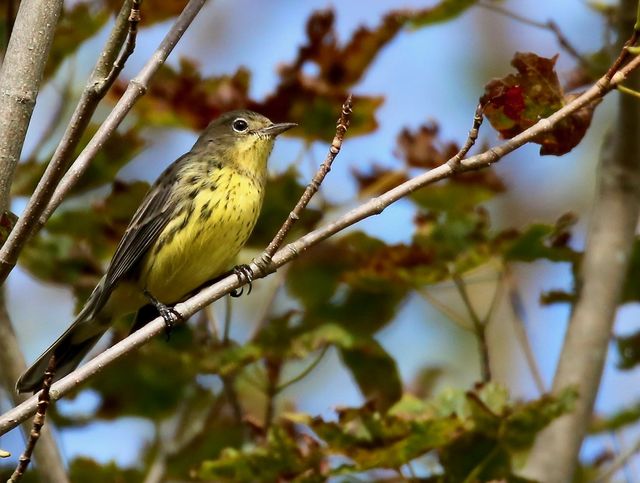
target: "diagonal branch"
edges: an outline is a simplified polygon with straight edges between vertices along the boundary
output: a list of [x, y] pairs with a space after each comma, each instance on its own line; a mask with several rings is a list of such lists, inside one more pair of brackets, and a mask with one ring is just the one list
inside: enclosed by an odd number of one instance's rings
[[[451, 176], [455, 173], [480, 169], [495, 163], [508, 154], [542, 134], [547, 132], [572, 113], [593, 102], [600, 99], [619, 84], [625, 81], [631, 72], [640, 67], [640, 57], [635, 57], [609, 79], [605, 76], [590, 88], [547, 118], [542, 119], [528, 129], [500, 145], [461, 161], [456, 167], [452, 167], [449, 162], [422, 174], [360, 205], [329, 224], [313, 231], [280, 249], [272, 258], [272, 268], [279, 268], [299, 256], [302, 252], [363, 219], [379, 214], [386, 208], [398, 200], [421, 188]], [[158, 317], [122, 341], [111, 347], [53, 385], [51, 391], [52, 401], [60, 398], [115, 361], [164, 331], [165, 327], [163, 319]], [[243, 285], [236, 275], [232, 274], [209, 287], [205, 288], [184, 302], [176, 305], [175, 310], [182, 315], [185, 320], [199, 310]], [[35, 412], [36, 400], [32, 397], [24, 403], [0, 416], [0, 435], [5, 433]], [[251, 264], [255, 279], [263, 278], [266, 274], [260, 266]]]
[[[139, 20], [138, 1], [125, 0], [115, 22], [114, 27], [81, 95], [70, 121], [27, 206], [0, 251], [0, 284], [4, 281], [16, 263], [19, 254], [24, 245], [33, 232], [37, 221], [68, 166], [69, 161], [74, 152], [98, 105], [124, 66], [124, 61], [132, 51], [137, 30], [137, 18]], [[123, 56], [117, 56], [127, 38], [127, 47], [122, 52]]]
[[[31, 233], [37, 232], [44, 224], [85, 171], [106, 140], [111, 136], [139, 98], [144, 95], [151, 79], [164, 62], [204, 4], [206, 0], [190, 0], [174, 24], [150, 59], [135, 78], [130, 81], [126, 90], [116, 105], [98, 129], [94, 136], [72, 165], [59, 183], [52, 183], [46, 187], [47, 193], [40, 195], [29, 214], [20, 225], [20, 232], [12, 232], [9, 239], [0, 251], [0, 284], [4, 281], [15, 264], [20, 250]], [[109, 72], [113, 72], [110, 65], [101, 65], [100, 73], [96, 79], [96, 91], [100, 96], [105, 94], [101, 91], [108, 88], [109, 82], [113, 82], [109, 74], [104, 72], [104, 67]], [[51, 168], [58, 180], [62, 175], [65, 161]], [[140, 3], [136, 1], [133, 5], [129, 26], [137, 26], [136, 16], [133, 10]], [[132, 50], [134, 44], [130, 40], [122, 51], [125, 55]], [[124, 57], [121, 56], [116, 64], [123, 65]], [[88, 122], [86, 118], [76, 119], [79, 122]], [[128, 30], [135, 33], [135, 27]], [[69, 152], [64, 157], [69, 158]]]
[[[53, 0], [45, 2], [38, 0], [23, 0], [20, 5], [0, 73], [0, 218], [9, 208], [10, 188], [43, 76], [45, 66], [55, 31], [62, 10], [63, 0]], [[13, 379], [25, 369], [25, 364], [7, 312], [3, 293], [0, 286], [0, 365], [3, 378]], [[48, 469], [40, 475], [43, 482], [62, 483], [68, 481], [59, 451], [50, 432], [45, 432], [40, 445], [36, 450], [36, 457], [40, 466]], [[13, 396], [14, 403], [21, 401], [21, 397]], [[7, 387], [12, 387], [12, 380]]]
[[308, 204], [319, 188], [324, 179], [331, 169], [331, 166], [334, 160], [339, 153], [350, 122], [352, 111], [352, 96], [350, 93], [343, 104], [336, 128], [336, 132], [325, 160], [320, 167], [309, 184], [306, 188], [298, 202], [286, 220], [273, 239], [262, 254], [254, 261], [255, 264], [260, 265], [266, 270], [269, 266], [272, 257], [281, 246], [285, 238]]

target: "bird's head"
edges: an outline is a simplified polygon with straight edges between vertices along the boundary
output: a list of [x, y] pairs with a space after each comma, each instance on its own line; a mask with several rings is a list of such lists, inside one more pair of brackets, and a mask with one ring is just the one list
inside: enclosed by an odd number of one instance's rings
[[222, 161], [237, 163], [246, 169], [255, 170], [265, 168], [276, 137], [280, 134], [296, 126], [296, 123], [274, 123], [261, 114], [248, 110], [235, 110], [224, 114], [209, 124], [192, 149], [210, 153]]

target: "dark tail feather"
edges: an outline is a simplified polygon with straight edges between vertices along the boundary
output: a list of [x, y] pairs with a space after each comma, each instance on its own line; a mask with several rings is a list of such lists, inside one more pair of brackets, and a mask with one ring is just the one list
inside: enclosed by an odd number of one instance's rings
[[36, 392], [41, 388], [46, 370], [52, 356], [56, 357], [56, 366], [54, 381], [59, 380], [74, 370], [107, 330], [110, 325], [97, 320], [86, 321], [78, 319], [57, 341], [53, 343], [19, 379], [16, 384], [16, 389], [19, 393], [28, 392]]

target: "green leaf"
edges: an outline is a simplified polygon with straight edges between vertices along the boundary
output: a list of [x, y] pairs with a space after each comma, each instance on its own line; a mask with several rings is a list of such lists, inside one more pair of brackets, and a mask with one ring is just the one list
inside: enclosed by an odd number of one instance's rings
[[612, 414], [605, 417], [599, 416], [592, 418], [589, 430], [590, 434], [596, 434], [614, 432], [636, 423], [640, 420], [640, 400]]
[[505, 245], [504, 257], [508, 260], [531, 262], [540, 259], [545, 259], [556, 262], [567, 262], [578, 263], [581, 257], [580, 253], [572, 249], [567, 245], [570, 238], [568, 228], [574, 223], [565, 224], [561, 218], [556, 225], [536, 224], [529, 225], [522, 233], [509, 233], [503, 234], [503, 239], [508, 240]]
[[352, 374], [365, 398], [373, 403], [378, 410], [385, 411], [400, 399], [402, 395], [402, 383], [395, 360], [391, 357], [375, 339], [369, 337], [364, 343], [360, 342], [356, 348], [350, 349], [341, 349], [340, 354], [343, 362]]
[[640, 301], [640, 280], [638, 280], [638, 273], [640, 273], [640, 237], [635, 237], [628, 268], [627, 275], [623, 289], [621, 303], [635, 302]]
[[[141, 348], [116, 361], [108, 371], [102, 371], [91, 380], [90, 387], [100, 395], [101, 401], [95, 414], [97, 418], [110, 419], [128, 415], [157, 420], [167, 417], [175, 412], [179, 403], [185, 398], [189, 386], [197, 374], [197, 365], [190, 355], [194, 343], [190, 329], [186, 326], [178, 326], [172, 331], [171, 342], [156, 338]], [[129, 323], [127, 323], [122, 335], [127, 335]]]
[[114, 462], [101, 464], [89, 458], [83, 457], [78, 457], [73, 459], [69, 465], [69, 476], [71, 481], [79, 483], [111, 483], [115, 482], [122, 483], [135, 483], [141, 481], [145, 476], [143, 471], [138, 468], [121, 468]]
[[476, 0], [442, 0], [432, 7], [419, 10], [409, 15], [408, 23], [409, 27], [418, 28], [433, 24], [452, 20], [462, 14], [476, 3]]
[[617, 347], [619, 358], [618, 367], [623, 370], [630, 370], [640, 363], [640, 331], [639, 331], [627, 336], [618, 336], [614, 339]]
[[244, 451], [233, 449], [225, 449], [217, 460], [205, 461], [201, 466], [198, 472], [198, 478], [223, 482], [253, 483], [281, 481], [312, 482], [325, 482], [327, 475], [327, 469], [320, 446], [312, 439], [295, 433], [291, 425], [285, 426], [275, 426], [270, 429], [266, 442], [262, 445], [248, 448]]

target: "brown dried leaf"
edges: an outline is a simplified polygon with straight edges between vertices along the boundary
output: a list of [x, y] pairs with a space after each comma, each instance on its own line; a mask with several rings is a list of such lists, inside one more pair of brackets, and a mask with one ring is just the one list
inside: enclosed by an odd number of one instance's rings
[[[533, 53], [516, 53], [511, 63], [519, 73], [490, 81], [485, 87], [485, 92], [480, 101], [484, 107], [484, 113], [492, 125], [505, 138], [511, 138], [532, 126], [540, 120], [551, 115], [573, 99], [573, 95], [565, 96], [555, 71], [557, 55], [552, 58], [542, 58]], [[554, 129], [537, 137], [534, 141], [541, 145], [540, 154], [562, 155], [572, 150], [581, 140], [590, 124], [595, 104], [591, 104], [570, 115], [557, 124]]]

